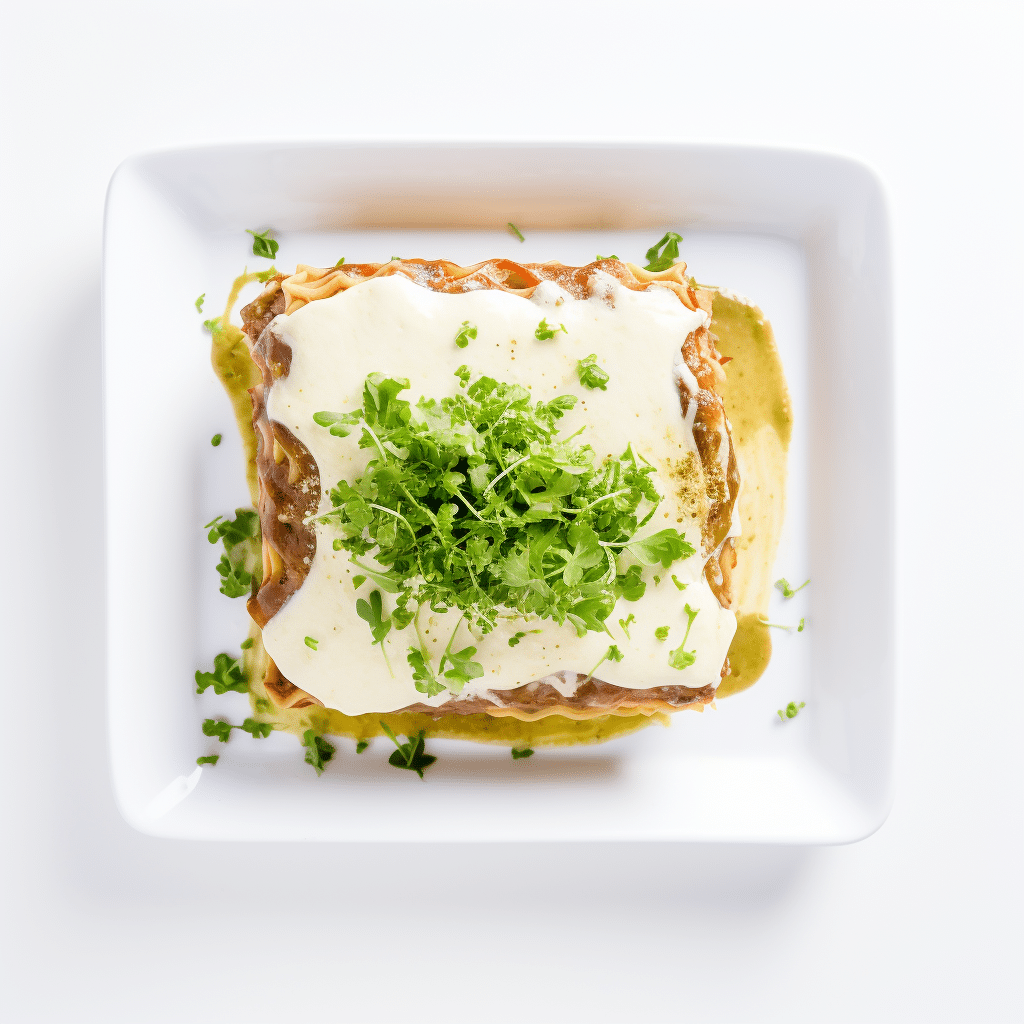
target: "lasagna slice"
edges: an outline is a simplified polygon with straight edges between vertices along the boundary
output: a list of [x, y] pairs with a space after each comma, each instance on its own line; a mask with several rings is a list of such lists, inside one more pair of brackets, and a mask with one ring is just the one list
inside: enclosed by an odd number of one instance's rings
[[[269, 657], [265, 689], [279, 707], [327, 706], [351, 715], [405, 711], [440, 716], [482, 714], [531, 720], [555, 714], [572, 719], [703, 709], [728, 671], [727, 653], [736, 625], [730, 588], [740, 482], [730, 429], [717, 388], [724, 380], [723, 362], [710, 329], [711, 295], [688, 281], [683, 263], [657, 274], [611, 258], [582, 267], [493, 260], [466, 268], [443, 261], [394, 260], [386, 264], [362, 264], [323, 269], [300, 265], [292, 276], [279, 275], [242, 311], [243, 329], [262, 380], [252, 391], [264, 573], [248, 605]], [[529, 591], [545, 588], [544, 578], [515, 580], [519, 604], [475, 622], [443, 603], [403, 607], [407, 619], [399, 624], [386, 550], [337, 527], [340, 495], [360, 486], [369, 506], [379, 509], [365, 483], [391, 456], [354, 413], [352, 431], [327, 429], [324, 411], [358, 408], [369, 381], [402, 379], [412, 416], [421, 418], [473, 381], [496, 382], [565, 409], [558, 443], [585, 445], [596, 466], [628, 456], [650, 480], [658, 498], [638, 510], [636, 537], [625, 543], [601, 542], [599, 573], [609, 563], [603, 610], [583, 628], [579, 616], [557, 619], [530, 613]], [[517, 467], [484, 466], [447, 506], [467, 516], [502, 477], [507, 487]], [[530, 513], [553, 515], [550, 503], [520, 486]], [[654, 541], [674, 532], [682, 540], [660, 562]], [[491, 567], [538, 554], [493, 550]], [[476, 668], [444, 675], [455, 654]], [[401, 508], [386, 507], [398, 530], [403, 530]], [[574, 508], [557, 504], [560, 519], [571, 521]], [[382, 619], [397, 625], [378, 639]]]

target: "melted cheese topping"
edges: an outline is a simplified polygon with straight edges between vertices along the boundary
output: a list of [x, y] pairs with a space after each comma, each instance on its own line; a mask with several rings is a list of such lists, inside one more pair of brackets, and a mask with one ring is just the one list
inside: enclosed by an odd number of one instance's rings
[[[410, 379], [411, 387], [401, 397], [414, 403], [421, 396], [438, 398], [458, 392], [455, 369], [466, 362], [475, 372], [529, 387], [537, 400], [573, 393], [581, 400], [561, 421], [564, 437], [580, 428], [599, 459], [620, 455], [629, 443], [656, 467], [655, 485], [665, 499], [641, 536], [672, 526], [683, 531], [698, 553], [666, 570], [646, 568], [647, 592], [639, 602], [619, 601], [607, 624], [612, 636], [591, 631], [579, 639], [572, 625], [510, 617], [485, 636], [471, 635], [464, 622], [451, 649], [474, 645], [485, 675], [464, 686], [462, 697], [481, 696], [543, 678], [567, 695], [575, 689], [574, 672], [588, 673], [613, 642], [625, 656], [621, 662], [603, 662], [597, 677], [626, 688], [716, 685], [736, 626], [735, 615], [721, 608], [702, 576], [699, 520], [694, 507], [692, 485], [697, 459], [691, 424], [681, 415], [677, 379], [697, 388], [679, 353], [687, 334], [706, 322], [705, 314], [687, 309], [670, 290], [655, 287], [637, 293], [601, 271], [594, 274], [592, 298], [577, 301], [551, 282], [543, 282], [529, 299], [492, 289], [445, 295], [419, 286], [398, 275], [371, 280], [274, 320], [273, 328], [292, 347], [291, 371], [272, 386], [267, 405], [269, 416], [289, 428], [308, 448], [319, 469], [322, 484], [321, 513], [332, 509], [327, 492], [339, 479], [355, 480], [374, 453], [358, 447], [359, 431], [340, 439], [312, 421], [315, 411], [347, 411], [361, 406], [363, 381], [371, 371]], [[351, 578], [359, 573], [346, 551], [333, 551], [333, 529], [318, 524], [316, 553], [305, 582], [263, 629], [264, 646], [288, 680], [345, 714], [383, 713], [418, 703], [438, 705], [453, 697], [447, 690], [430, 699], [416, 690], [406, 658], [408, 647], [421, 644], [415, 627], [391, 631], [385, 642], [394, 677], [356, 610]], [[460, 613], [428, 614], [420, 615], [422, 639], [436, 669]], [[586, 389], [578, 380], [576, 364], [592, 352], [611, 377], [606, 391]], [[685, 603], [698, 610], [685, 649], [697, 652], [694, 664], [680, 672], [668, 666], [668, 653], [681, 644], [686, 626]], [[462, 350], [453, 341], [467, 319], [478, 328], [478, 337]], [[552, 341], [536, 341], [534, 333], [542, 316], [552, 326], [565, 325]], [[516, 647], [507, 642], [517, 632], [534, 629]], [[670, 626], [667, 643], [654, 638], [658, 626]], [[617, 620], [634, 614], [628, 637]], [[390, 612], [395, 599], [383, 593], [385, 612]], [[306, 636], [318, 640], [315, 652], [305, 644]], [[671, 580], [672, 573], [687, 587], [684, 593]], [[359, 593], [366, 597], [373, 585], [364, 583]], [[620, 573], [630, 560], [619, 558]]]

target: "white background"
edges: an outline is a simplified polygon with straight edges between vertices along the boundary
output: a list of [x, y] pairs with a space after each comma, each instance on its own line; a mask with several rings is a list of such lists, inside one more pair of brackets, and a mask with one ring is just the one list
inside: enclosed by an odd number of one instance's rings
[[[1021, 607], [1022, 205], [1022, 22], [1015, 6], [704, 4], [505, 4], [239, 4], [236, 3], [2, 5], [0, 251], [4, 272], [4, 524], [9, 569], [1, 592], [6, 693], [3, 743], [0, 1017], [13, 1021], [550, 1020], [573, 1021], [1007, 1021], [1021, 1017]], [[896, 805], [873, 837], [848, 848], [298, 846], [191, 844], [144, 838], [121, 823], [110, 795], [105, 752], [99, 287], [103, 190], [118, 161], [134, 151], [207, 142], [314, 137], [584, 139], [727, 141], [821, 148], [866, 160], [889, 188], [894, 238], [898, 399], [900, 675]], [[160, 569], [139, 552], [139, 590], [159, 586]]]

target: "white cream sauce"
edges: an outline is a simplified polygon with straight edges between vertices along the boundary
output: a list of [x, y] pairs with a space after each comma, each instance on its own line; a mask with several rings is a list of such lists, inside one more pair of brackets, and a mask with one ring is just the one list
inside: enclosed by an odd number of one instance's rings
[[[273, 385], [267, 403], [269, 416], [289, 428], [308, 448], [319, 468], [323, 492], [319, 512], [330, 511], [329, 490], [339, 479], [355, 480], [374, 453], [358, 447], [359, 430], [339, 439], [312, 421], [317, 410], [348, 411], [361, 406], [363, 381], [371, 371], [410, 379], [411, 387], [400, 396], [414, 404], [421, 396], [439, 398], [458, 392], [457, 367], [467, 363], [474, 372], [528, 387], [538, 400], [571, 393], [581, 399], [562, 421], [565, 437], [585, 425], [582, 438], [594, 448], [598, 460], [619, 456], [629, 443], [658, 469], [655, 486], [666, 497], [644, 535], [670, 526], [684, 531], [698, 553], [666, 569], [646, 568], [647, 592], [639, 602], [619, 601], [607, 624], [612, 636], [592, 631], [580, 639], [571, 625], [510, 617], [485, 636], [474, 636], [460, 624], [452, 650], [474, 645], [485, 676], [466, 685], [461, 696], [476, 696], [543, 679], [568, 694], [576, 687], [573, 671], [589, 672], [613, 642], [625, 656], [620, 663], [604, 661], [595, 677], [630, 689], [664, 685], [715, 686], [736, 627], [735, 614], [722, 609], [703, 578], [699, 524], [673, 494], [670, 466], [695, 452], [691, 419], [682, 416], [676, 380], [697, 386], [679, 354], [684, 338], [707, 320], [703, 313], [690, 311], [666, 288], [632, 291], [599, 270], [592, 279], [592, 298], [577, 301], [549, 281], [538, 286], [532, 300], [493, 289], [446, 295], [415, 284], [400, 275], [371, 280], [274, 320], [273, 327], [292, 348], [291, 372]], [[345, 551], [333, 551], [333, 530], [317, 525], [317, 551], [304, 584], [263, 629], [263, 644], [286, 677], [331, 707], [350, 715], [397, 710], [414, 703], [441, 704], [453, 696], [447, 690], [430, 699], [416, 690], [405, 654], [420, 642], [414, 624], [384, 640], [394, 677], [355, 609], [356, 596], [367, 597], [373, 586], [364, 582], [357, 596], [350, 582], [359, 572]], [[458, 612], [436, 615], [424, 609], [418, 621], [435, 669], [459, 618]], [[579, 382], [575, 363], [592, 352], [611, 377], [606, 391], [586, 389]], [[682, 642], [687, 622], [684, 604], [699, 609], [685, 648], [696, 653], [695, 664], [681, 671], [668, 667], [668, 654]], [[478, 337], [462, 350], [453, 342], [464, 320], [478, 327]], [[536, 341], [534, 333], [542, 316], [551, 327], [566, 326], [550, 341]], [[655, 639], [656, 627], [670, 626], [667, 642]], [[509, 648], [510, 636], [540, 628]], [[632, 613], [628, 637], [618, 622]], [[307, 636], [318, 641], [315, 652], [304, 643]], [[386, 613], [395, 600], [383, 593]], [[688, 586], [680, 592], [671, 575]]]

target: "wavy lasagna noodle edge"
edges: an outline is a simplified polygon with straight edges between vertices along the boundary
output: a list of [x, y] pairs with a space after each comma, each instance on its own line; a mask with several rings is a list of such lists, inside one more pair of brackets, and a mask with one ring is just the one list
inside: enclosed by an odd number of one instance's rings
[[[303, 583], [316, 550], [315, 530], [303, 521], [318, 509], [321, 492], [318, 467], [309, 452], [288, 428], [268, 417], [266, 403], [274, 382], [289, 373], [291, 349], [269, 326], [275, 317], [378, 277], [400, 274], [420, 286], [451, 294], [490, 287], [528, 298], [541, 281], [553, 281], [578, 300], [591, 297], [590, 281], [596, 269], [612, 275], [626, 287], [640, 292], [653, 287], [670, 289], [688, 309], [711, 314], [712, 292], [691, 287], [681, 263], [656, 274], [630, 263], [610, 259], [575, 268], [558, 263], [522, 264], [500, 258], [464, 268], [450, 262], [415, 259], [323, 269], [299, 264], [294, 275], [277, 275], [241, 313], [250, 353], [263, 379], [250, 390], [256, 439], [263, 564], [262, 584], [247, 605], [253, 619], [261, 629]], [[696, 395], [679, 382], [680, 403], [684, 417], [694, 401], [693, 433], [703, 474], [706, 513], [702, 533], [702, 555], [706, 558], [705, 575], [712, 591], [725, 609], [732, 606], [731, 576], [736, 564], [736, 549], [730, 534], [739, 481], [736, 455], [726, 414], [716, 387], [725, 380], [715, 336], [702, 326], [686, 337], [681, 354], [700, 386]], [[576, 674], [578, 687], [568, 698], [542, 679], [507, 691], [488, 691], [490, 698], [452, 699], [436, 707], [418, 703], [400, 710], [434, 716], [483, 714], [532, 721], [554, 714], [576, 721], [601, 716], [647, 716], [686, 709], [701, 710], [715, 698], [715, 688], [709, 685], [698, 689], [677, 685], [633, 690]], [[286, 680], [269, 657], [263, 684], [278, 708], [324, 706], [317, 698]], [[729, 671], [726, 657], [721, 676]]]

